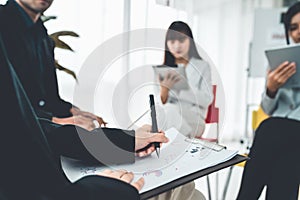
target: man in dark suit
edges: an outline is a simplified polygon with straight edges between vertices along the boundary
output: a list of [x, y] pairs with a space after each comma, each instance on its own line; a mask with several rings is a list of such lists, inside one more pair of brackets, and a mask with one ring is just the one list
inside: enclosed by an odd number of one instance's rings
[[54, 51], [54, 43], [49, 37], [47, 31], [40, 18], [41, 13], [45, 11], [51, 4], [53, 0], [36, 1], [38, 0], [8, 0], [6, 5], [0, 7], [0, 28], [3, 34], [3, 39], [10, 59], [26, 91], [31, 102], [39, 117], [46, 118], [58, 124], [74, 124], [90, 130], [95, 129], [94, 121], [98, 121], [101, 126], [106, 124], [102, 118], [91, 113], [80, 110], [79, 108], [61, 99], [59, 95], [55, 68]]
[[[154, 142], [167, 142], [167, 138], [162, 133], [150, 134], [150, 126], [145, 126], [135, 131], [129, 131], [117, 129], [101, 128], [90, 132], [72, 125], [61, 126], [46, 119], [38, 120], [39, 118], [59, 115], [63, 116], [69, 112], [70, 105], [59, 98], [55, 71], [53, 63], [53, 50], [49, 49], [51, 42], [38, 16], [51, 5], [52, 0], [9, 0], [7, 5], [0, 7], [0, 32], [1, 36], [0, 69], [0, 88], [2, 93], [1, 108], [2, 113], [0, 118], [2, 129], [0, 142], [1, 158], [0, 199], [97, 199], [101, 198], [108, 199], [139, 199], [137, 191], [143, 184], [143, 179], [133, 184], [134, 188], [125, 182], [130, 183], [133, 175], [124, 171], [109, 171], [103, 172], [102, 176], [84, 178], [73, 184], [66, 179], [60, 167], [60, 155], [64, 155], [90, 162], [96, 162], [100, 164], [125, 163], [133, 162], [137, 150], [144, 149], [137, 155], [144, 156], [154, 152], [154, 147], [148, 145]], [[89, 149], [89, 145], [97, 145], [96, 151], [91, 155]], [[117, 181], [108, 177], [123, 180]]]
[[[0, 90], [2, 94], [1, 105], [1, 113], [0, 118], [2, 130], [0, 142], [0, 152], [1, 162], [0, 169], [1, 173], [0, 184], [0, 199], [7, 200], [29, 199], [33, 200], [48, 199], [46, 200], [67, 199], [139, 199], [138, 191], [143, 185], [143, 178], [129, 185], [133, 178], [133, 174], [123, 170], [113, 171], [108, 170], [101, 173], [100, 176], [91, 176], [81, 179], [73, 184], [68, 181], [64, 175], [59, 163], [59, 159], [54, 152], [58, 153], [58, 149], [53, 146], [42, 129], [35, 113], [12, 66], [9, 62], [4, 47], [1, 34], [0, 35]], [[153, 141], [166, 142], [167, 140], [162, 133], [158, 134], [151, 134], [153, 137], [147, 137], [141, 140], [136, 138], [136, 143], [138, 149], [148, 145]], [[107, 129], [102, 132], [110, 132], [126, 139], [127, 136], [121, 136], [125, 133], [120, 130], [113, 130]], [[112, 149], [106, 149], [107, 153]], [[150, 148], [148, 151], [155, 150]], [[103, 150], [102, 154], [105, 154]]]

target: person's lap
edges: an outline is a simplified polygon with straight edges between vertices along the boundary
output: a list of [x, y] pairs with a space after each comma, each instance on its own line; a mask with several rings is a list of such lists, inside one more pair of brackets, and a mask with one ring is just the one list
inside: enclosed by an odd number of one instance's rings
[[297, 196], [299, 182], [300, 164], [299, 155], [300, 151], [299, 148], [300, 136], [299, 132], [300, 128], [300, 123], [299, 121], [282, 118], [273, 117], [264, 121], [259, 127], [256, 132], [254, 142], [249, 155], [250, 159], [247, 163], [244, 171], [243, 178], [239, 194], [238, 199], [257, 199], [265, 185], [267, 185], [267, 199], [281, 199], [283, 196], [286, 200], [291, 196]]

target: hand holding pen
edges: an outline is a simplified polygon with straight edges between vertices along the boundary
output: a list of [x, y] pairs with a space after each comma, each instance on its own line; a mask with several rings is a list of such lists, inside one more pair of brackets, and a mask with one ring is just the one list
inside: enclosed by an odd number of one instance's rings
[[[160, 143], [162, 143], [158, 140], [156, 140], [152, 139], [152, 142], [148, 144], [148, 145], [137, 151], [138, 155], [141, 156], [141, 153], [139, 152], [144, 152], [145, 155], [142, 156], [148, 155], [154, 151], [154, 148], [158, 157], [159, 157], [160, 151]], [[154, 100], [154, 96], [151, 94], [150, 96], [149, 94], [150, 102], [151, 117], [152, 121], [151, 132], [153, 135], [149, 137], [152, 138], [153, 138], [154, 134], [152, 133], [156, 133], [160, 132], [158, 131], [156, 115], [155, 105]], [[161, 130], [160, 133], [162, 133], [164, 134]], [[164, 142], [168, 142], [168, 139], [167, 141]], [[150, 130], [149, 131], [150, 133]]]
[[165, 137], [165, 133], [162, 131], [161, 130], [156, 133], [151, 133], [151, 131], [152, 129], [150, 125], [144, 125], [136, 130], [135, 139], [136, 137], [136, 144], [135, 146], [136, 154], [138, 157], [142, 157], [150, 155], [151, 153], [155, 151], [155, 148], [153, 144], [155, 142], [159, 143], [159, 145], [162, 143], [166, 143], [169, 141], [167, 137]]

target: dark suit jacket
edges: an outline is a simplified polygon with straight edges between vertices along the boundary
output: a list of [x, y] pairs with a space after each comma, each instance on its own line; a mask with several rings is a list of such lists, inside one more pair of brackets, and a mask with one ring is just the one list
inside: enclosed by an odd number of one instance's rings
[[[49, 113], [49, 117], [45, 117], [51, 119], [52, 116], [69, 116], [70, 112], [71, 104], [62, 100], [59, 96], [55, 68], [54, 66], [53, 43], [50, 39], [44, 26], [39, 19], [35, 24], [19, 5], [13, 0], [9, 0], [7, 4], [0, 7], [0, 28], [8, 58], [17, 74], [32, 106], [36, 113], [41, 114]], [[79, 127], [73, 126], [63, 126], [54, 124], [49, 120], [45, 119], [41, 119], [41, 124], [51, 148], [58, 157], [62, 155], [71, 157], [89, 162], [106, 164], [125, 163], [134, 162], [134, 146], [135, 142], [134, 135], [134, 131], [126, 131], [118, 129], [99, 129], [89, 132]], [[8, 122], [12, 124], [13, 120]]]
[[[0, 152], [1, 161], [0, 170], [0, 199], [109, 199], [138, 199], [137, 191], [129, 185], [122, 182], [102, 177], [87, 177], [72, 185], [65, 177], [60, 166], [60, 154], [83, 160], [105, 164], [124, 162], [134, 162], [134, 146], [135, 142], [134, 131], [125, 131], [117, 129], [100, 129], [90, 132], [75, 126], [63, 126], [57, 125], [46, 119], [38, 121], [36, 111], [49, 112], [50, 116], [68, 116], [71, 104], [59, 99], [55, 70], [53, 63], [53, 46], [47, 35], [46, 31], [40, 21], [36, 26], [28, 21], [24, 20], [24, 13], [13, 0], [9, 0], [6, 6], [0, 6], [0, 32], [1, 38], [0, 61], [0, 82], [1, 102], [0, 107], [1, 111], [0, 118], [1, 127]], [[94, 155], [90, 154], [92, 150]]]
[[[0, 167], [0, 200], [11, 200], [28, 199], [32, 200], [73, 199], [134, 199], [140, 199], [137, 190], [128, 184], [114, 179], [93, 176], [84, 178], [72, 184], [67, 180], [61, 169], [59, 159], [55, 154], [60, 154], [60, 144], [57, 144], [58, 149], [53, 149], [53, 143], [58, 141], [50, 141], [42, 129], [35, 112], [14, 70], [7, 57], [0, 32], [0, 83], [1, 101], [0, 108], [1, 112], [0, 117], [1, 128], [0, 151], [1, 164]], [[122, 137], [123, 133], [122, 131], [106, 129], [102, 133], [107, 131]], [[68, 138], [72, 141], [77, 139], [73, 134]], [[102, 154], [106, 154], [111, 150], [107, 148], [107, 152], [103, 151]], [[64, 126], [56, 130], [62, 130], [62, 135]]]
[[47, 31], [40, 18], [35, 24], [23, 9], [13, 0], [9, 0], [5, 6], [0, 6], [0, 27], [8, 56], [25, 90], [32, 105], [38, 114], [49, 119], [53, 116], [62, 117], [67, 117], [71, 116], [70, 110], [73, 105], [61, 99], [58, 92], [58, 88], [55, 65], [54, 62], [54, 44], [48, 35]]

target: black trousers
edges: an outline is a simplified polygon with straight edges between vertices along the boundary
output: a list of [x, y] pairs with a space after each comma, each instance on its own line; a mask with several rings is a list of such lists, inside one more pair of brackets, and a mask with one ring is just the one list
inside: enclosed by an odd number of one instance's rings
[[246, 164], [243, 175], [240, 190], [237, 199], [242, 200], [254, 200], [258, 199], [264, 187], [267, 186], [266, 200], [297, 200], [300, 176], [300, 121], [283, 118], [272, 117], [262, 122], [256, 132], [255, 138], [249, 154], [250, 159]]

